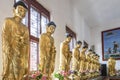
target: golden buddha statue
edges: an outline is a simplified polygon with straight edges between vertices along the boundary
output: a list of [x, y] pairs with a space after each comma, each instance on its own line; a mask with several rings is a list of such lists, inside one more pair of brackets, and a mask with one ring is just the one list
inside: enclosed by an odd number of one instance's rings
[[99, 59], [99, 55], [97, 55], [96, 58], [96, 68], [97, 76], [101, 75], [100, 74], [100, 64]]
[[92, 50], [91, 49], [87, 52], [86, 57], [86, 71], [90, 72], [90, 55], [92, 54]]
[[97, 53], [93, 52], [94, 53], [93, 58], [93, 70], [95, 73], [96, 65], [96, 54]]
[[80, 53], [79, 48], [81, 47], [82, 43], [81, 41], [77, 41], [76, 44], [75, 48], [72, 50], [72, 70], [71, 68], [72, 72], [69, 77], [70, 79], [71, 80], [76, 79], [74, 80], [79, 80], [79, 74], [78, 76], [79, 66], [79, 61], [80, 57], [79, 59], [80, 55], [79, 57]]
[[94, 77], [93, 76], [94, 70], [94, 54], [93, 51], [90, 55], [90, 78]]
[[100, 69], [100, 64], [99, 60], [100, 56], [98, 54], [97, 61], [97, 70], [99, 73]]
[[95, 58], [95, 71], [97, 71], [97, 57], [98, 57], [96, 53]]
[[109, 76], [115, 76], [116, 75], [116, 71], [115, 68], [116, 62], [114, 58], [110, 57], [108, 60], [108, 72]]
[[55, 63], [56, 51], [54, 46], [53, 46], [52, 50], [51, 53], [52, 51], [51, 58], [50, 66], [50, 70], [49, 74], [52, 74], [54, 71], [55, 67]]
[[94, 77], [97, 77], [98, 74], [97, 69], [97, 65], [98, 67], [97, 62], [97, 56], [99, 55], [95, 54], [94, 57]]
[[68, 53], [67, 62], [67, 66], [66, 71], [68, 72], [70, 69], [70, 64], [72, 57], [72, 52], [70, 51], [69, 55]]
[[94, 64], [94, 60], [93, 56], [94, 58], [94, 53], [92, 51], [91, 58], [91, 67], [90, 71], [92, 72], [93, 70]]
[[69, 46], [69, 44], [72, 38], [72, 35], [71, 34], [67, 34], [66, 37], [65, 41], [62, 42], [60, 46], [60, 65], [59, 66], [60, 70], [62, 70], [66, 72], [68, 72], [71, 58], [72, 57], [71, 54]]
[[82, 43], [81, 41], [77, 41], [76, 46], [73, 50], [72, 54], [73, 52], [73, 58], [72, 56], [73, 64], [72, 62], [73, 66], [72, 64], [72, 70], [75, 71], [79, 71], [80, 63], [79, 65], [80, 53], [79, 48], [81, 47]]
[[14, 4], [14, 10], [13, 8], [14, 13], [14, 17], [10, 17], [5, 19], [4, 24], [2, 30], [2, 53], [3, 63], [3, 67], [2, 80], [23, 80], [23, 76], [24, 78], [28, 73], [28, 69], [29, 53], [29, 32], [28, 27], [27, 27], [22, 23], [22, 19], [25, 17], [27, 9], [26, 5], [21, 1], [19, 1]]
[[92, 62], [92, 77], [95, 77], [96, 75], [96, 55], [98, 55], [94, 52], [93, 51]]
[[85, 53], [88, 48], [88, 46], [84, 45], [80, 53], [80, 67], [79, 71], [82, 72], [84, 72], [86, 68], [86, 57]]
[[40, 69], [42, 73], [48, 77], [48, 80], [51, 80], [50, 75], [51, 77], [51, 72], [52, 74], [54, 70], [55, 58], [56, 52], [54, 44], [54, 37], [53, 39], [52, 35], [54, 32], [56, 27], [55, 23], [51, 21], [51, 22], [48, 23], [46, 29], [46, 33], [41, 34], [39, 41], [40, 41], [39, 44], [40, 59], [39, 63], [40, 61]]

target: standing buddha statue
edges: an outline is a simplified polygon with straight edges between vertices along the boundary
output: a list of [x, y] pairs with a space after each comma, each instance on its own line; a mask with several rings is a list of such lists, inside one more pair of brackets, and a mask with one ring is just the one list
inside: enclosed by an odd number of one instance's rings
[[27, 7], [24, 2], [20, 1], [19, 1], [15, 3], [13, 7], [14, 7], [13, 11], [14, 15], [13, 17], [9, 17], [5, 19], [4, 24], [2, 28], [2, 53], [3, 63], [3, 67], [2, 80], [23, 80], [24, 77], [28, 75], [29, 71], [29, 67], [28, 69], [29, 63], [28, 65], [29, 61], [29, 32], [28, 27], [22, 23], [22, 21], [25, 16], [27, 11]]
[[80, 63], [79, 65], [80, 53], [79, 48], [81, 47], [82, 43], [81, 41], [77, 41], [76, 46], [73, 50], [72, 54], [73, 53], [72, 61], [73, 60], [72, 66], [72, 70], [75, 71], [79, 71]]
[[40, 40], [39, 44], [39, 48], [40, 56], [39, 55], [40, 59], [40, 61], [39, 61], [40, 63], [39, 67], [40, 66], [39, 68], [40, 70], [43, 74], [44, 75], [47, 77], [47, 80], [51, 80], [51, 74], [53, 73], [54, 69], [55, 65], [54, 67], [55, 62], [55, 58], [56, 52], [54, 42], [54, 38], [52, 36], [53, 32], [54, 33], [56, 26], [56, 24], [55, 23], [51, 21], [51, 22], [48, 23], [46, 28], [46, 32], [41, 34], [40, 37], [39, 42]]
[[85, 66], [86, 64], [85, 65], [86, 57], [85, 53], [88, 48], [86, 45], [84, 45], [80, 53], [80, 67], [79, 71], [82, 72], [86, 71], [85, 70], [85, 67], [87, 66]]
[[71, 34], [67, 34], [66, 37], [66, 39], [61, 43], [60, 48], [60, 63], [59, 67], [60, 71], [63, 71], [68, 72], [68, 71], [70, 68], [70, 62], [72, 55], [71, 57], [71, 53], [70, 49], [69, 44], [72, 38], [72, 35]]
[[114, 58], [110, 57], [108, 60], [108, 72], [109, 76], [115, 76], [116, 74], [115, 66], [116, 62]]

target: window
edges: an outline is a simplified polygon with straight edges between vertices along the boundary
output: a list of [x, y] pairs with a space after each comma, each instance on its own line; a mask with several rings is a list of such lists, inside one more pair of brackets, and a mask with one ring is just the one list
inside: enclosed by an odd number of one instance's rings
[[76, 33], [72, 31], [69, 27], [66, 26], [66, 33], [68, 33], [72, 35], [72, 38], [70, 44], [70, 51], [73, 51], [71, 50], [75, 47], [76, 41]]
[[[29, 62], [30, 66], [30, 71], [37, 70], [37, 67], [39, 63], [39, 45], [38, 47], [39, 43], [39, 38], [40, 34], [45, 32], [46, 30], [46, 25], [49, 21], [50, 19], [50, 15], [49, 11], [48, 11], [41, 5], [35, 0], [22, 0], [27, 4], [28, 8], [28, 11], [26, 16], [23, 20], [22, 22], [26, 25], [28, 26], [30, 34], [30, 64]], [[21, 0], [16, 0], [16, 2], [19, 1]]]

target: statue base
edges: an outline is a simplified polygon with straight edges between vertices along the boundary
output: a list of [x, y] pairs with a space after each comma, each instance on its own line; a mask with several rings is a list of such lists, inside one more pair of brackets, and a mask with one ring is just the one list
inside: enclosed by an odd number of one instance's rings
[[74, 74], [70, 74], [69, 79], [72, 80], [80, 80], [80, 77]]

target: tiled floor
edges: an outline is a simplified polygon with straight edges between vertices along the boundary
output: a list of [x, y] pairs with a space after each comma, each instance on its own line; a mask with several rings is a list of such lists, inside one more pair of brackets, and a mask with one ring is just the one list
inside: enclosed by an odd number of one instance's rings
[[115, 76], [111, 77], [103, 77], [103, 79], [101, 80], [120, 80], [120, 76]]
[[102, 76], [92, 79], [88, 79], [91, 80], [120, 80], [120, 76], [109, 77], [107, 76]]

